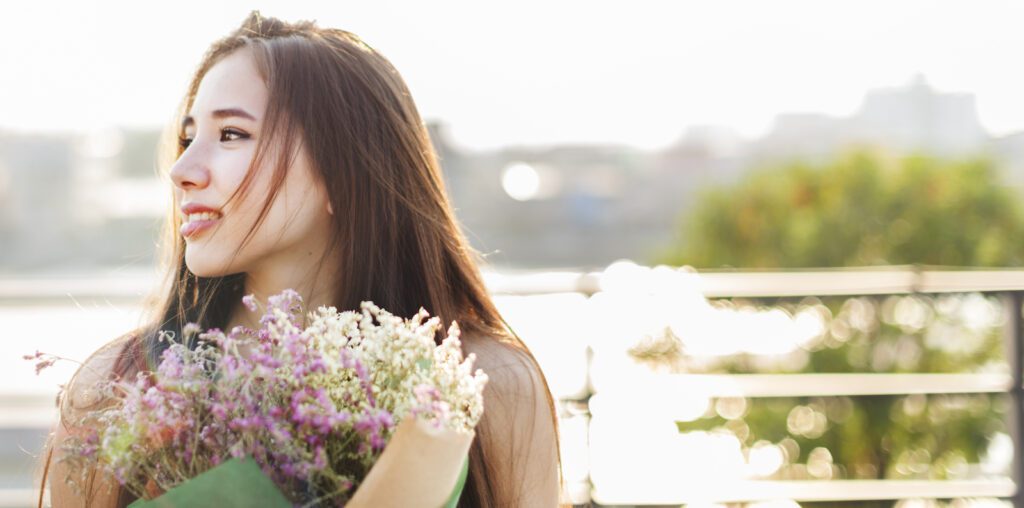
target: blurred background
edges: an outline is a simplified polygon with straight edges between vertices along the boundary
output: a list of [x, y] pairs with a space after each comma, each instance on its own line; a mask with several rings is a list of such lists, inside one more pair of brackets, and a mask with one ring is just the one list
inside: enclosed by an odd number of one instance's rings
[[288, 20], [309, 19], [355, 32], [394, 63], [408, 84], [441, 158], [450, 197], [467, 238], [486, 257], [485, 278], [504, 315], [539, 358], [559, 407], [568, 501], [578, 506], [807, 507], [1020, 506], [1024, 270], [1024, 127], [1023, 4], [1007, 1], [864, 1], [518, 2], [497, 7], [471, 2], [292, 2], [39, 2], [0, 5], [0, 228], [0, 507], [34, 506], [33, 475], [42, 442], [53, 420], [52, 399], [75, 365], [61, 364], [39, 375], [20, 357], [37, 349], [78, 359], [139, 324], [141, 298], [156, 281], [154, 247], [170, 191], [154, 170], [154, 146], [208, 44], [236, 27], [251, 9]]

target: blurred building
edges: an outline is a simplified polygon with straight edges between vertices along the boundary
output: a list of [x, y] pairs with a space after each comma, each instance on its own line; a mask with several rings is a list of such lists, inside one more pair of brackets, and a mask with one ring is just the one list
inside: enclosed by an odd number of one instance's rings
[[902, 152], [918, 151], [943, 156], [965, 156], [987, 150], [992, 139], [980, 123], [973, 94], [937, 92], [919, 74], [907, 86], [869, 90], [857, 111], [850, 117], [839, 117], [813, 113], [785, 113], [777, 116], [769, 133], [751, 146], [751, 156], [756, 159], [766, 159], [800, 157], [818, 158], [830, 156], [843, 148], [854, 145], [878, 146]]
[[0, 259], [3, 265], [49, 264], [58, 263], [67, 257], [68, 240], [74, 233], [71, 220], [73, 212], [71, 205], [73, 151], [70, 137], [63, 135], [7, 135], [0, 135], [0, 209]]
[[0, 246], [0, 271], [11, 272], [75, 270], [102, 267], [144, 267], [153, 264], [153, 246], [159, 214], [165, 201], [164, 188], [153, 176], [152, 165], [148, 168], [149, 176], [141, 177], [134, 163], [141, 153], [153, 154], [155, 133], [125, 132], [117, 128], [97, 132], [49, 135], [0, 133]]
[[991, 138], [979, 122], [974, 95], [965, 93], [939, 93], [929, 86], [923, 76], [918, 75], [909, 86], [876, 90], [869, 92], [857, 114], [851, 119], [850, 132], [853, 141], [866, 142], [908, 151], [919, 150], [941, 155], [962, 155], [975, 153], [984, 148]]

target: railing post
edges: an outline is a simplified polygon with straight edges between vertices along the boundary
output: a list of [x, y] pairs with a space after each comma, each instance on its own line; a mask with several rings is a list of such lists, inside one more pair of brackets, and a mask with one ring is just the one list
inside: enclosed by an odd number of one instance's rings
[[1011, 409], [1008, 415], [1008, 428], [1014, 444], [1014, 450], [1011, 477], [1016, 487], [1012, 502], [1014, 507], [1024, 507], [1024, 439], [1024, 371], [1022, 371], [1022, 355], [1024, 355], [1024, 323], [1022, 323], [1022, 304], [1024, 304], [1024, 294], [1018, 291], [1004, 293], [1003, 299], [1006, 318], [1005, 329], [1005, 339], [1008, 364], [1013, 382], [1009, 392]]

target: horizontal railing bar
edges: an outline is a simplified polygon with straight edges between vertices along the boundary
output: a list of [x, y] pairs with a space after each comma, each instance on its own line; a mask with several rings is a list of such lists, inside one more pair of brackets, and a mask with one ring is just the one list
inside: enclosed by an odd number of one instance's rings
[[[38, 489], [10, 488], [0, 488], [0, 508], [22, 508], [32, 506], [37, 506], [39, 494]], [[49, 506], [49, 490], [44, 491], [44, 506]]]
[[919, 293], [982, 292], [1024, 291], [1024, 270], [984, 270], [918, 271], [898, 268], [888, 269], [844, 269], [809, 271], [733, 272], [699, 271], [703, 293], [706, 297], [761, 297], [875, 295]]
[[26, 394], [0, 394], [0, 428], [49, 428], [56, 421], [57, 411], [55, 398], [53, 394], [46, 395]]
[[595, 393], [622, 391], [635, 394], [637, 388], [641, 386], [648, 390], [652, 387], [662, 394], [676, 393], [714, 397], [744, 396], [749, 397], [851, 396], [927, 394], [1005, 393], [1012, 386], [1012, 377], [1004, 374], [838, 374], [651, 374], [609, 377], [596, 376], [592, 379]]
[[119, 301], [129, 300], [140, 301], [153, 287], [156, 279], [136, 275], [134, 276], [92, 276], [76, 277], [0, 278], [0, 301], [5, 304], [44, 301], [65, 301], [69, 304], [73, 303], [73, 299], [103, 299]]
[[484, 271], [482, 275], [489, 292], [493, 294], [512, 295], [523, 295], [565, 293], [579, 293], [592, 294], [600, 291], [601, 272], [549, 271], [522, 271], [506, 272]]
[[[699, 290], [708, 298], [742, 297], [776, 297], [878, 295], [919, 293], [990, 292], [1024, 291], [1024, 270], [1011, 269], [1001, 270], [976, 269], [966, 270], [917, 270], [910, 267], [850, 268], [793, 271], [771, 271], [743, 272], [702, 270], [695, 273]], [[564, 292], [576, 292], [591, 294], [601, 290], [602, 272], [535, 272], [503, 273], [491, 272], [484, 274], [489, 290], [496, 294], [530, 294]]]
[[[918, 271], [904, 267], [891, 268], [843, 269], [805, 271], [774, 271], [742, 272], [703, 270], [695, 274], [701, 292], [709, 298], [739, 297], [778, 297], [904, 294], [916, 292], [927, 293], [1024, 291], [1024, 270], [942, 270]], [[155, 276], [135, 274], [130, 276], [38, 277], [0, 278], [0, 302], [54, 301], [67, 300], [69, 294], [77, 299], [100, 298], [122, 301], [138, 299], [148, 294], [156, 280]], [[494, 294], [520, 295], [571, 292], [591, 294], [601, 290], [602, 272], [556, 271], [484, 271], [483, 276], [489, 291]]]
[[598, 504], [663, 505], [704, 502], [717, 502], [721, 503], [761, 501], [787, 499], [800, 502], [813, 502], [910, 499], [915, 498], [940, 499], [965, 498], [1004, 498], [1012, 496], [1016, 491], [1016, 485], [1009, 479], [992, 479], [988, 480], [846, 480], [703, 482], [689, 482], [662, 489], [648, 488], [638, 489], [635, 485], [623, 484], [621, 488], [609, 487], [602, 482], [593, 489], [591, 498]]
[[[54, 395], [16, 394], [0, 394], [0, 429], [22, 428], [33, 429], [49, 429], [57, 419], [57, 411]], [[559, 410], [566, 416], [586, 414], [586, 400], [556, 397]]]
[[[670, 395], [674, 393], [712, 397], [735, 397], [869, 396], [874, 395], [1003, 393], [1009, 390], [1012, 380], [1011, 376], [1000, 374], [734, 374], [728, 375], [706, 374], [652, 374], [640, 376], [620, 376], [606, 382], [600, 375], [593, 378], [595, 393], [612, 394], [621, 391], [632, 398], [638, 386], [650, 391], [652, 386], [660, 393]], [[40, 395], [0, 394], [0, 428], [38, 428], [50, 426], [56, 414], [53, 395]]]
[[[1005, 498], [1013, 495], [1017, 487], [1008, 479], [987, 480], [959, 480], [937, 481], [913, 480], [843, 480], [821, 481], [758, 481], [724, 482], [720, 485], [690, 484], [679, 488], [679, 492], [630, 489], [627, 485], [620, 489], [595, 487], [590, 498], [600, 504], [623, 504], [640, 505], [677, 504], [699, 502], [736, 502], [784, 499], [807, 502], [908, 499], [915, 498], [946, 499], [975, 497]], [[29, 488], [0, 488], [0, 508], [11, 508], [35, 505], [38, 498], [38, 490]]]

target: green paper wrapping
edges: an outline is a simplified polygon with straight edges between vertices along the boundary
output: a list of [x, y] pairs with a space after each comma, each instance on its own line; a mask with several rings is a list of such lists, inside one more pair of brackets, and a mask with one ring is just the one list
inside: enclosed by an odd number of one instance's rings
[[292, 506], [270, 478], [266, 476], [254, 460], [247, 458], [233, 458], [204, 472], [151, 500], [139, 499], [128, 506], [132, 508], [213, 507], [226, 508], [245, 508], [249, 507], [288, 508]]
[[463, 464], [462, 470], [451, 495], [444, 508], [455, 508], [457, 505], [464, 487], [468, 474], [468, 455]]
[[[289, 508], [293, 506], [253, 460], [233, 458], [169, 490], [161, 496], [151, 500], [140, 499], [130, 504], [128, 508], [200, 508], [204, 507], [233, 508], [265, 507], [272, 508]], [[468, 475], [468, 455], [456, 484], [444, 508], [456, 508]]]

